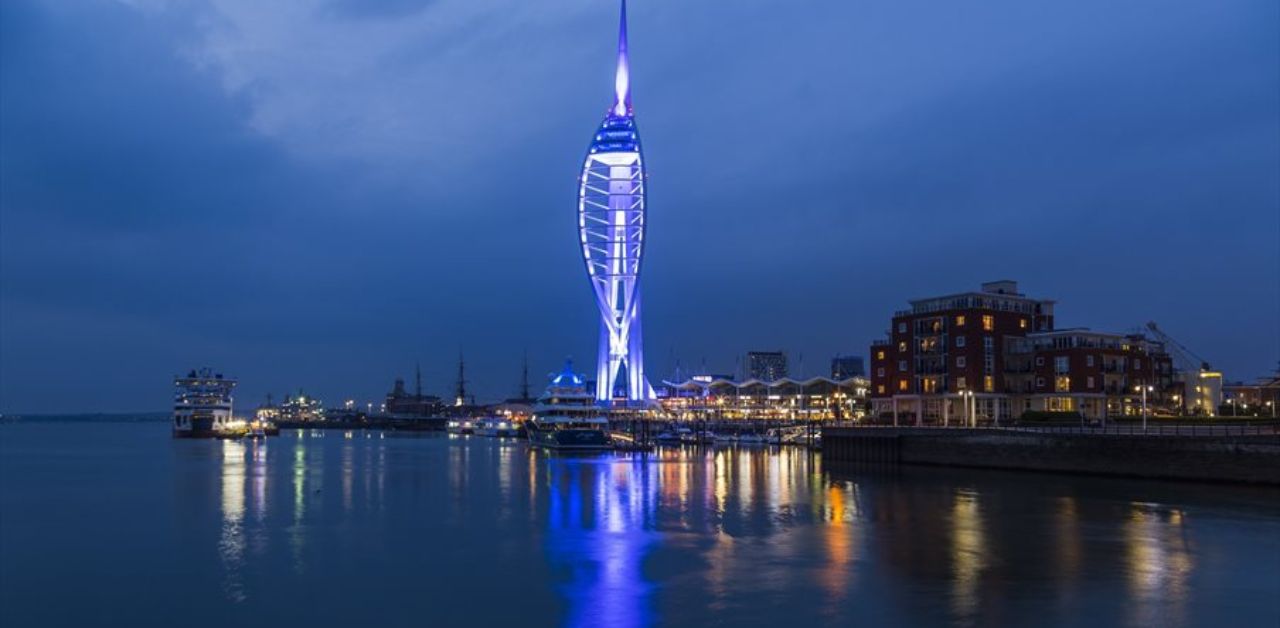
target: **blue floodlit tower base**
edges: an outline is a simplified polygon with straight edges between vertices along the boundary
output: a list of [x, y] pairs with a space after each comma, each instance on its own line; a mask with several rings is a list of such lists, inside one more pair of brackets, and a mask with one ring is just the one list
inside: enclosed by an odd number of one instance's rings
[[[636, 402], [654, 398], [654, 392], [644, 375], [639, 280], [646, 216], [645, 172], [639, 136], [630, 100], [626, 28], [626, 8], [623, 0], [615, 82], [615, 100], [591, 142], [580, 179], [578, 211], [579, 236], [586, 267], [601, 316], [601, 322], [595, 397], [601, 402], [613, 400], [615, 389], [625, 383], [626, 400]], [[627, 379], [619, 381], [624, 372]]]

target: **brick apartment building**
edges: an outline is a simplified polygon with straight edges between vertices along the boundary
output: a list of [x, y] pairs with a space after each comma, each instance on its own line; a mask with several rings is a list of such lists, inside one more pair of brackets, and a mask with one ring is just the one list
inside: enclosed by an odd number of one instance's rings
[[1141, 412], [1141, 388], [1147, 388], [1148, 407], [1159, 407], [1173, 395], [1173, 363], [1161, 344], [1137, 335], [1110, 334], [1081, 329], [1054, 330], [1054, 300], [1030, 298], [1018, 292], [1016, 281], [982, 283], [981, 290], [910, 301], [911, 309], [895, 312], [887, 339], [874, 342], [870, 348], [872, 417], [896, 416], [899, 421], [952, 424], [967, 421], [995, 421], [1019, 416], [1028, 411], [1079, 412], [1090, 419]]

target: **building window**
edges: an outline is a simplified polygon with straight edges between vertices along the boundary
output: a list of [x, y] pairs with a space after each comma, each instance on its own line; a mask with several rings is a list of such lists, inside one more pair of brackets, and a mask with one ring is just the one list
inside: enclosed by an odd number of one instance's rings
[[1037, 377], [1036, 380], [1036, 384], [1037, 388], [1043, 388], [1045, 385], [1045, 379], [1042, 377]]
[[898, 347], [898, 351], [901, 353], [905, 353], [907, 350], [907, 343], [904, 341], [900, 341]]
[[957, 368], [966, 368], [966, 360], [965, 356], [957, 356], [955, 363]]
[[1086, 365], [1089, 367], [1094, 367], [1095, 363], [1095, 359], [1093, 355], [1087, 355], [1086, 358]]
[[1028, 323], [1027, 319], [1023, 318], [1019, 320], [1019, 325], [1020, 329], [1027, 329], [1028, 325]]
[[879, 385], [878, 384], [877, 389], [878, 394], [883, 395], [885, 394], [885, 386], [883, 385]]
[[957, 315], [955, 318], [955, 322], [956, 326], [965, 326], [965, 315]]
[[983, 387], [985, 392], [994, 392], [994, 376], [988, 375], [983, 377]]
[[966, 377], [957, 377], [956, 382], [957, 390], [962, 391], [966, 389]]
[[901, 333], [906, 333], [907, 329], [907, 325], [906, 322], [899, 322], [898, 325], [898, 332]]
[[1086, 388], [1092, 390], [1095, 385], [1094, 377], [1089, 375], [1086, 380]]
[[877, 352], [877, 360], [884, 360], [885, 358], [885, 351], [881, 350]]
[[984, 331], [994, 331], [994, 317], [991, 315], [982, 315], [982, 326]]
[[885, 375], [885, 370], [882, 366], [877, 369], [877, 376], [880, 377], [884, 377]]
[[899, 385], [898, 387], [899, 391], [903, 391], [904, 392], [908, 390], [908, 381], [904, 379], [899, 381]]
[[1061, 374], [1068, 373], [1070, 369], [1068, 356], [1056, 356], [1054, 359], [1054, 363], [1055, 373]]
[[907, 362], [904, 360], [900, 360], [898, 364], [898, 370], [901, 372], [907, 372], [908, 370]]
[[1070, 392], [1070, 377], [1065, 375], [1060, 375], [1055, 378], [1055, 392]]
[[955, 341], [955, 346], [958, 348], [962, 348], [966, 346], [966, 341], [965, 336], [956, 336]]
[[1139, 359], [1134, 359], [1134, 363], [1133, 361], [1134, 367], [1132, 367], [1136, 370], [1141, 370], [1141, 360]]
[[1036, 366], [1043, 366], [1044, 364], [1044, 359], [1042, 356], [1038, 356], [1035, 358], [1035, 362]]

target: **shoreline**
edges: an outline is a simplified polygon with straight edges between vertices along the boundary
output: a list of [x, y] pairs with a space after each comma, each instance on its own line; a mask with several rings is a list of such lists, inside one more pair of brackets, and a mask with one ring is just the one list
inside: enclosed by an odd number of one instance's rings
[[880, 428], [824, 428], [822, 457], [833, 464], [867, 462], [1078, 474], [1120, 477], [1280, 486], [1280, 436], [1270, 434], [1221, 436], [1092, 434], [980, 429]]

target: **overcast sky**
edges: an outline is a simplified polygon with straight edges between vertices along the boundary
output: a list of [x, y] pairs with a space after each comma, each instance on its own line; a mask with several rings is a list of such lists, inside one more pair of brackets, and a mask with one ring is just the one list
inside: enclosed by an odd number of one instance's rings
[[[575, 182], [588, 139], [611, 103], [617, 3], [610, 0], [82, 0], [2, 0], [0, 9], [0, 412], [159, 411], [169, 404], [172, 374], [207, 364], [241, 379], [240, 407], [302, 388], [327, 400], [377, 400], [420, 360], [429, 392], [448, 394], [461, 350], [481, 400], [515, 395], [526, 349], [536, 390], [568, 354], [592, 371], [597, 337], [596, 311], [576, 245]], [[834, 353], [864, 354], [908, 299], [975, 288], [983, 280], [1015, 278], [1030, 296], [1059, 299], [1058, 324], [1124, 332], [1153, 320], [1234, 379], [1251, 379], [1275, 369], [1280, 353], [1280, 7], [1274, 0], [991, 0], [965, 3], [916, 0], [634, 0], [629, 8], [633, 98], [650, 168], [644, 331], [651, 379], [662, 379], [676, 363], [726, 373], [747, 349], [786, 349], [801, 375], [824, 373]]]

